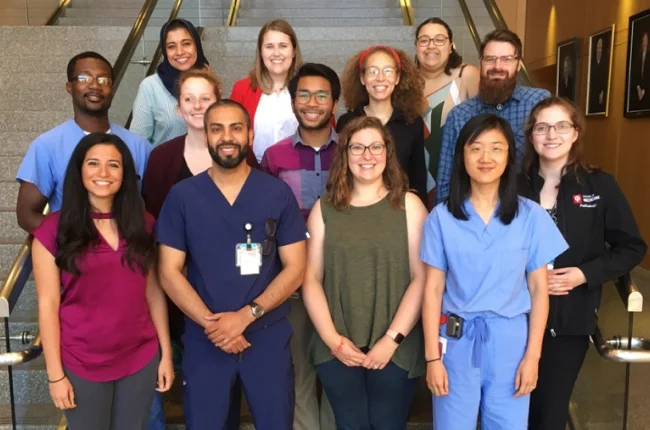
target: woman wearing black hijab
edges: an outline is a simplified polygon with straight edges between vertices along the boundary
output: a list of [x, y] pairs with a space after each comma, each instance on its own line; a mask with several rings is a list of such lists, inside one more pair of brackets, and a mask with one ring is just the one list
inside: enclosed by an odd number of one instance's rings
[[194, 68], [202, 68], [209, 64], [204, 55], [200, 38], [196, 29], [189, 21], [182, 19], [175, 19], [168, 22], [161, 28], [160, 41], [163, 57], [163, 61], [158, 65], [156, 74], [150, 76], [144, 79], [140, 85], [133, 107], [133, 118], [130, 126], [130, 130], [146, 139], [155, 146], [187, 133], [186, 123], [177, 113], [178, 102], [177, 98], [176, 83], [181, 72]]

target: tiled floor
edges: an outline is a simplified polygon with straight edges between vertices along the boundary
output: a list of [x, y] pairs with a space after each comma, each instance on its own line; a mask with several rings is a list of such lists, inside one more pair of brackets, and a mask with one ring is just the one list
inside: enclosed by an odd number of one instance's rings
[[[622, 430], [624, 403], [625, 377], [625, 364], [606, 360], [600, 357], [593, 346], [589, 352], [582, 370], [574, 393], [571, 411], [576, 430]], [[635, 364], [631, 366], [628, 430], [643, 430], [650, 429], [650, 363], [646, 364]], [[626, 336], [628, 328], [628, 315], [617, 291], [612, 283], [604, 288], [599, 325], [605, 338], [608, 339], [616, 335]], [[650, 338], [650, 272], [642, 269], [637, 269], [632, 275], [637, 286], [647, 300], [646, 310], [639, 314], [634, 315], [634, 336]], [[412, 406], [410, 421], [415, 424], [431, 423], [431, 396], [422, 380]], [[166, 400], [166, 408], [169, 423], [183, 423], [183, 413], [180, 401], [181, 396], [180, 384], [176, 383], [174, 388]], [[247, 424], [251, 422], [249, 411], [244, 404], [242, 423]]]

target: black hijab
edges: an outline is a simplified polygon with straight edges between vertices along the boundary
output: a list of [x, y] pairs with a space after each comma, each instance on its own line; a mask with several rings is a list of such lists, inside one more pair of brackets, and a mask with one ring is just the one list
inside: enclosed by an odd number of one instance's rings
[[177, 82], [181, 72], [170, 64], [166, 52], [166, 39], [170, 26], [174, 29], [181, 27], [186, 28], [194, 41], [197, 52], [197, 59], [192, 68], [202, 68], [209, 64], [204, 55], [201, 41], [198, 33], [193, 24], [186, 20], [182, 19], [175, 19], [168, 22], [162, 26], [160, 34], [160, 44], [163, 57], [163, 61], [157, 66], [157, 73], [166, 88], [174, 97], [178, 98], [177, 89]]

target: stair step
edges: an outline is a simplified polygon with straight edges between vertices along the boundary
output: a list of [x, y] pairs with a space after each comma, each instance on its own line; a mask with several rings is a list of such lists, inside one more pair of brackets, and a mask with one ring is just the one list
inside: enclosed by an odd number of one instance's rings
[[275, 8], [263, 8], [255, 9], [247, 8], [239, 10], [238, 19], [253, 18], [266, 19], [268, 20], [276, 18], [288, 19], [301, 18], [317, 19], [338, 18], [356, 18], [360, 19], [375, 18], [397, 18], [402, 19], [401, 10], [396, 7], [384, 8], [380, 7], [366, 8], [328, 8], [324, 9], [299, 7], [290, 9]]
[[[398, 26], [403, 24], [403, 19], [401, 18], [286, 18], [287, 22], [294, 27], [301, 26], [305, 27], [314, 26], [341, 27], [358, 27], [379, 26], [383, 27], [388, 26]], [[238, 18], [236, 26], [261, 27], [270, 19], [267, 18]]]

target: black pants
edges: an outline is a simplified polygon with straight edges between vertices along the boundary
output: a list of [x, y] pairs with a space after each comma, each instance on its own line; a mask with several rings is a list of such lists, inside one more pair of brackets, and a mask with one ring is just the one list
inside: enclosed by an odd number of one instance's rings
[[589, 346], [589, 336], [585, 335], [577, 336], [559, 336], [553, 337], [547, 332], [544, 337], [541, 358], [539, 364], [539, 375], [537, 387], [531, 394], [529, 417], [529, 430], [564, 430], [568, 419], [568, 409], [572, 391]]

